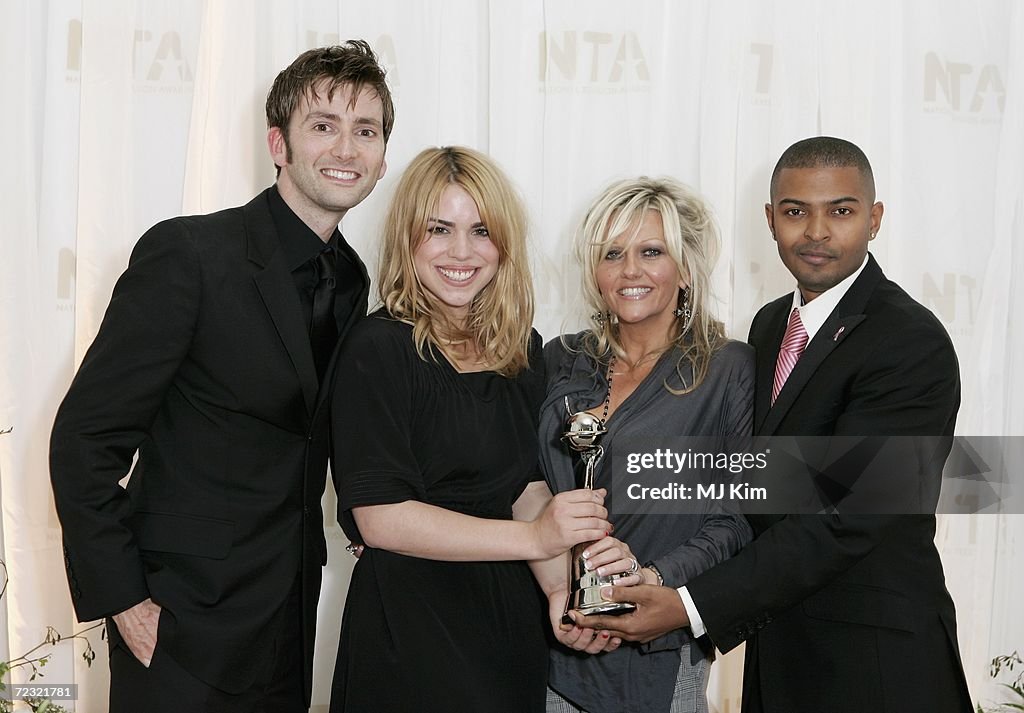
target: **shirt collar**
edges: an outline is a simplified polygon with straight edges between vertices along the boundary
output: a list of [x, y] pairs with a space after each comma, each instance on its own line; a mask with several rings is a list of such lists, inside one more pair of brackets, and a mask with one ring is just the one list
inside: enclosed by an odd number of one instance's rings
[[[273, 221], [278, 233], [288, 269], [293, 271], [309, 261], [324, 250], [325, 242], [314, 232], [294, 213], [281, 196], [275, 184], [269, 191], [269, 206]], [[337, 248], [340, 234], [336, 228], [327, 244]]]
[[869, 260], [866, 254], [864, 260], [857, 270], [839, 283], [819, 295], [814, 299], [804, 305], [802, 294], [798, 286], [793, 292], [793, 308], [797, 309], [800, 315], [801, 321], [808, 335], [808, 342], [813, 339], [817, 332], [828, 318], [862, 272]]

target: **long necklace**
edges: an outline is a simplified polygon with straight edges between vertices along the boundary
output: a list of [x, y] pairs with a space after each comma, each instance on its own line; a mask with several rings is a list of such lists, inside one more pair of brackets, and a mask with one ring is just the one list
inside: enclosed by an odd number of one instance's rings
[[613, 354], [610, 359], [607, 371], [607, 379], [608, 389], [602, 412], [600, 419], [602, 426], [606, 424], [610, 407], [610, 400], [612, 392], [613, 369], [616, 361], [616, 356]]

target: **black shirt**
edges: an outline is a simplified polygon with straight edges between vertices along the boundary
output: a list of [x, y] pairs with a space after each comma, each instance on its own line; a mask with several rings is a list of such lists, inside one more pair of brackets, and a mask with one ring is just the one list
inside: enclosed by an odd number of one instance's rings
[[349, 254], [350, 249], [336, 228], [327, 244], [301, 220], [284, 201], [276, 187], [272, 186], [268, 193], [270, 210], [286, 261], [297, 289], [307, 330], [311, 324], [313, 295], [318, 279], [315, 261], [318, 254], [325, 249], [335, 250], [337, 268], [335, 298], [335, 317], [340, 331], [352, 312], [357, 307], [356, 302], [361, 291], [362, 283], [360, 272]]

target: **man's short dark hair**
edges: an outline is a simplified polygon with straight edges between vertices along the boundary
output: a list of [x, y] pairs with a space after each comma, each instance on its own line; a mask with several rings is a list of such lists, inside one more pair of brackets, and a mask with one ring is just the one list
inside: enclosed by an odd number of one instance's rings
[[772, 200], [774, 200], [778, 178], [781, 171], [788, 168], [839, 168], [854, 167], [858, 169], [869, 190], [869, 200], [874, 201], [875, 189], [872, 168], [864, 152], [853, 143], [843, 139], [826, 136], [816, 136], [798, 141], [785, 150], [776, 165], [772, 174], [770, 188]]
[[394, 121], [394, 107], [385, 72], [369, 44], [363, 40], [349, 40], [345, 44], [311, 49], [301, 54], [287, 67], [278, 74], [268, 94], [266, 102], [267, 126], [281, 128], [287, 146], [289, 119], [303, 98], [309, 98], [318, 90], [326, 89], [328, 102], [341, 87], [349, 87], [352, 106], [363, 88], [373, 88], [384, 106], [382, 127], [385, 144], [390, 136]]

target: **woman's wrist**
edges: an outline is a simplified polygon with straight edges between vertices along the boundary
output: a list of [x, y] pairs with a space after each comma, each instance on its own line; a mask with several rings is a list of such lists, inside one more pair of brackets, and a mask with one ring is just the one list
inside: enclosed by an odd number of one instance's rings
[[544, 535], [537, 519], [531, 521], [521, 522], [521, 526], [525, 529], [525, 536], [520, 541], [525, 548], [523, 554], [527, 555], [521, 558], [530, 561], [542, 561], [550, 558], [545, 549]]
[[643, 579], [643, 583], [651, 585], [660, 586], [664, 585], [664, 580], [660, 572], [652, 562], [647, 562], [640, 571]]

